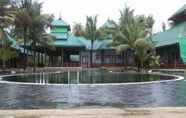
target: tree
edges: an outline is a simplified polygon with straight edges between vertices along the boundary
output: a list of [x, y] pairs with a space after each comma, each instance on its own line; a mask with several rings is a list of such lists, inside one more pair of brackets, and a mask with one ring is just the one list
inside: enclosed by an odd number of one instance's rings
[[85, 36], [85, 30], [84, 26], [80, 23], [75, 23], [73, 27], [73, 34], [76, 36]]
[[37, 2], [33, 2], [31, 7], [31, 11], [32, 11], [30, 15], [31, 19], [32, 17], [31, 25], [29, 31], [29, 39], [31, 39], [31, 45], [34, 52], [34, 56], [33, 54], [34, 60], [34, 66], [33, 70], [35, 73], [36, 67], [36, 47], [40, 45], [40, 46], [45, 45], [43, 46], [51, 45], [49, 44], [53, 41], [54, 37], [48, 34], [47, 34], [45, 30], [50, 26], [50, 22], [52, 21], [51, 15], [46, 14], [42, 14], [42, 4]]
[[[99, 35], [101, 36], [99, 36], [101, 40], [103, 40], [112, 39], [113, 37], [113, 35], [112, 35], [115, 30], [116, 30], [116, 26], [117, 24], [112, 20], [108, 19], [106, 23], [107, 23], [105, 27], [105, 23], [102, 27], [99, 28]], [[110, 26], [107, 26], [108, 25]]]
[[87, 39], [91, 40], [91, 44], [90, 57], [90, 65], [92, 68], [92, 64], [93, 52], [93, 45], [95, 40], [98, 39], [99, 35], [99, 33], [97, 27], [97, 15], [95, 16], [87, 16], [86, 22], [85, 35]]
[[[52, 20], [53, 20], [53, 16], [52, 15], [44, 14], [42, 12], [42, 3], [37, 2], [39, 1], [25, 0], [23, 0], [17, 5], [18, 9], [18, 10], [16, 14], [15, 27], [15, 32], [16, 36], [20, 39], [23, 39], [24, 45], [23, 43], [24, 50], [24, 54], [26, 57], [26, 46], [31, 46], [34, 53], [33, 56], [34, 62], [33, 60], [34, 64], [33, 70], [35, 71], [36, 69], [36, 47], [39, 46], [45, 46], [49, 45], [49, 44], [54, 37], [47, 34], [45, 30], [49, 27]], [[24, 69], [26, 67], [25, 65]], [[27, 45], [28, 44], [30, 45]], [[26, 62], [25, 63], [26, 65]]]
[[10, 45], [12, 45], [8, 43], [3, 45], [7, 45], [5, 46], [4, 47], [0, 49], [0, 60], [1, 60], [3, 64], [3, 68], [6, 68], [6, 61], [7, 61], [13, 58], [16, 58], [18, 55], [16, 51], [12, 51]]
[[[132, 50], [135, 55], [135, 57], [139, 62], [138, 68], [143, 68], [146, 57], [148, 55], [152, 54], [151, 51], [153, 51], [153, 47], [151, 39], [152, 33], [152, 29], [154, 22], [153, 17], [151, 16], [146, 17], [143, 15], [134, 15], [134, 10], [129, 8], [128, 6], [121, 11], [120, 12], [121, 17], [120, 15], [119, 23], [117, 26], [113, 36], [113, 41], [112, 46], [115, 46], [117, 51], [120, 52], [122, 52], [128, 49]], [[126, 52], [126, 54], [126, 60], [128, 60], [127, 58], [128, 56]], [[136, 63], [138, 63], [137, 61]]]
[[0, 59], [3, 63], [3, 68], [7, 67], [5, 66], [7, 60], [8, 62], [8, 60], [17, 56], [17, 52], [16, 51], [12, 51], [10, 45], [11, 45], [11, 41], [10, 43], [7, 36], [7, 31], [9, 28], [13, 23], [15, 19], [15, 12], [14, 12], [12, 7], [11, 6], [11, 2], [13, 1], [9, 0], [1, 0], [0, 3], [0, 36], [1, 44], [0, 55]]
[[149, 39], [142, 38], [144, 39], [139, 39], [135, 41], [135, 56], [138, 68], [141, 69], [139, 68], [144, 68], [145, 64], [144, 66], [145, 61], [147, 61], [151, 55], [152, 54], [148, 51], [152, 50], [152, 46], [150, 41], [147, 40]]
[[13, 23], [15, 18], [15, 14], [13, 13], [15, 13], [11, 7], [11, 1], [9, 0], [1, 0], [0, 3], [0, 38], [4, 36], [2, 35], [4, 35], [6, 31], [5, 30], [9, 28], [9, 26]]
[[23, 61], [24, 59], [24, 69], [26, 69], [26, 60], [27, 56], [26, 51], [26, 44], [29, 38], [29, 30], [31, 26], [32, 20], [31, 15], [30, 15], [32, 11], [31, 6], [32, 8], [32, 0], [24, 0], [20, 1], [20, 3], [17, 3], [17, 7], [16, 16], [14, 24], [15, 24], [15, 29], [14, 31], [16, 35], [16, 38], [24, 40], [23, 41], [23, 47], [24, 51], [23, 52], [24, 56]]

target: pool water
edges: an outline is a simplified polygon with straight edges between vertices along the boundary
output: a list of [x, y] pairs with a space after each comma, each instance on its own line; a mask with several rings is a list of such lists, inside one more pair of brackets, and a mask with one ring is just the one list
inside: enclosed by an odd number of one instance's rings
[[133, 73], [111, 72], [105, 70], [101, 70], [93, 70], [73, 72], [55, 73], [44, 73], [34, 74], [20, 75], [8, 77], [4, 77], [2, 80], [13, 82], [35, 83], [44, 84], [106, 84], [110, 83], [110, 84], [114, 83], [118, 83], [145, 82], [155, 81], [166, 80], [174, 79], [174, 77], [164, 76], [160, 75], [142, 74]]
[[[70, 77], [68, 73], [48, 74], [40, 74], [34, 75], [20, 76], [6, 77], [4, 81], [17, 81], [21, 82], [42, 83], [64, 83], [61, 85], [48, 85], [24, 84], [1, 82], [0, 85], [0, 109], [56, 109], [54, 108], [61, 109], [79, 107], [87, 106], [89, 107], [93, 106], [102, 107], [117, 107], [121, 108], [130, 107], [171, 107], [186, 106], [186, 80], [174, 81], [167, 81], [159, 83], [160, 82], [145, 84], [131, 84], [103, 85], [98, 83], [108, 83], [115, 82], [115, 83], [122, 82], [137, 82], [155, 80], [169, 79], [163, 76], [153, 75], [144, 75], [120, 73], [112, 73], [99, 70], [97, 71], [92, 71], [92, 79], [89, 78], [91, 74], [89, 72], [79, 73], [80, 77], [77, 78], [78, 74], [74, 72], [70, 73]], [[66, 84], [69, 83], [77, 83], [78, 78], [79, 78], [78, 83], [97, 83], [99, 84], [87, 84], [83, 85], [73, 84]], [[44, 79], [37, 79], [42, 78]]]

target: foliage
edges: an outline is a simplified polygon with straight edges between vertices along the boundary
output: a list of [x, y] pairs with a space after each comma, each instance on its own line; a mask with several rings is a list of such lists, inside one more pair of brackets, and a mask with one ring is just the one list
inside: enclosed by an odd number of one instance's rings
[[13, 1], [9, 0], [0, 0], [0, 40], [1, 44], [0, 55], [0, 59], [3, 63], [3, 67], [7, 66], [5, 65], [6, 61], [7, 61], [13, 58], [17, 57], [17, 53], [16, 51], [12, 51], [10, 45], [11, 45], [6, 34], [7, 33], [7, 29], [12, 25], [13, 25], [13, 23], [15, 19], [15, 12], [13, 8], [12, 6], [11, 8], [11, 2]]
[[99, 34], [97, 27], [97, 15], [95, 16], [87, 16], [86, 21], [86, 25], [85, 29], [86, 35], [85, 34], [86, 38], [87, 38], [91, 40], [92, 41], [94, 41], [98, 38]]
[[5, 62], [13, 58], [16, 58], [18, 55], [16, 51], [13, 51], [9, 48], [1, 48], [0, 51], [0, 60], [2, 60], [4, 69], [6, 67], [5, 63], [7, 63]]
[[144, 68], [144, 64], [146, 60], [147, 61], [151, 56], [150, 50], [151, 51], [152, 50], [152, 46], [150, 42], [146, 39], [145, 38], [143, 39], [139, 39], [135, 41], [135, 56], [137, 57], [135, 57], [138, 64], [138, 67]]
[[99, 33], [97, 27], [97, 15], [95, 16], [87, 16], [86, 22], [85, 33], [86, 31], [85, 36], [85, 37], [90, 40], [91, 40], [91, 44], [90, 59], [90, 65], [92, 68], [92, 64], [93, 50], [93, 44], [96, 39], [98, 39], [99, 35]]
[[42, 3], [37, 2], [39, 1], [25, 0], [23, 0], [17, 5], [18, 9], [16, 13], [15, 25], [15, 29], [14, 31], [18, 39], [22, 39], [24, 42], [24, 46], [23, 44], [24, 50], [24, 54], [26, 54], [26, 45], [29, 44], [32, 48], [34, 52], [34, 56], [33, 54], [34, 60], [34, 69], [35, 71], [36, 63], [36, 46], [40, 45], [45, 47], [51, 44], [54, 38], [54, 37], [46, 33], [46, 30], [50, 25], [53, 19], [53, 16], [48, 14], [43, 14], [42, 11]]
[[115, 30], [115, 29], [117, 25], [113, 20], [108, 19], [106, 23], [107, 24], [104, 24], [101, 28], [100, 26], [99, 31], [100, 39], [104, 40], [107, 39], [112, 39], [113, 37], [113, 35], [112, 35]]
[[7, 38], [8, 38], [6, 34], [4, 33], [6, 32], [1, 32], [3, 33], [1, 37], [1, 43], [2, 47], [0, 49], [0, 59], [3, 63], [3, 66], [5, 69], [6, 65], [5, 66], [6, 61], [7, 61], [13, 58], [16, 58], [18, 56], [16, 51], [11, 50], [11, 46], [10, 48], [11, 43], [9, 42]]
[[126, 6], [121, 12], [120, 10], [120, 15], [119, 23], [116, 28], [115, 32], [113, 34], [113, 42], [111, 45], [115, 47], [116, 47], [117, 52], [120, 53], [128, 49], [133, 50], [135, 55], [136, 64], [137, 64], [139, 68], [143, 68], [146, 66], [144, 65], [146, 61], [151, 60], [151, 61], [154, 59], [151, 59], [154, 54], [153, 44], [151, 40], [152, 33], [152, 29], [154, 22], [154, 20], [152, 16], [151, 15], [146, 17], [147, 16], [141, 15], [134, 15], [134, 10]]
[[73, 34], [76, 36], [84, 36], [85, 38], [85, 30], [84, 26], [80, 23], [75, 23], [73, 27]]
[[149, 56], [150, 57], [146, 59], [145, 64], [146, 68], [150, 68], [159, 67], [160, 65], [160, 56], [156, 56], [154, 53], [153, 55]]

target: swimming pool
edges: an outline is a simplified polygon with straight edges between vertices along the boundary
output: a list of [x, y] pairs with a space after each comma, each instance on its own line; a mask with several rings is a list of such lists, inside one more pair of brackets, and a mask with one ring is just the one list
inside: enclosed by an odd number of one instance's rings
[[50, 109], [57, 108], [61, 109], [74, 107], [91, 106], [96, 106], [103, 107], [101, 106], [116, 107], [155, 107], [178, 106], [186, 106], [186, 81], [180, 79], [177, 81], [175, 76], [159, 75], [142, 74], [130, 73], [125, 73], [111, 72], [103, 70], [96, 70], [94, 71], [75, 72], [57, 73], [52, 73], [28, 74], [13, 76], [9, 76], [3, 77], [0, 83], [0, 108], [3, 109]]

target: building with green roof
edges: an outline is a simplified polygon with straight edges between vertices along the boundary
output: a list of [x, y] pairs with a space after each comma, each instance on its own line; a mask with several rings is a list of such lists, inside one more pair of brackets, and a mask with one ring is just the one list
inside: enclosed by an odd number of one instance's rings
[[[49, 60], [50, 66], [78, 66], [89, 67], [90, 65], [90, 55], [91, 45], [91, 41], [89, 40], [84, 37], [78, 37], [73, 35], [70, 31], [70, 25], [69, 25], [64, 21], [60, 18], [61, 19], [55, 20], [51, 23], [51, 27], [50, 34], [54, 36], [56, 38], [54, 42], [53, 41], [53, 45], [55, 48], [54, 52], [50, 50], [48, 55], [50, 55]], [[123, 59], [123, 55], [120, 55], [116, 54], [116, 51], [108, 46], [112, 41], [111, 37], [107, 39], [98, 39], [94, 41], [93, 48], [93, 62], [94, 66], [99, 66], [115, 64], [120, 64], [120, 65], [124, 63]], [[109, 29], [114, 28], [115, 26], [113, 21], [112, 20], [108, 20], [102, 27]]]
[[183, 67], [186, 62], [186, 5], [185, 5], [175, 13], [169, 18], [169, 23], [170, 21], [173, 25], [167, 30], [158, 33], [153, 35], [153, 41], [155, 45], [157, 53], [161, 56], [161, 65], [167, 67]]
[[[30, 44], [26, 44], [26, 52], [28, 57], [32, 58], [33, 51], [35, 50], [37, 59], [36, 58], [36, 63], [38, 66], [42, 66], [63, 67], [90, 67], [90, 62], [91, 40], [84, 38], [86, 37], [74, 36], [71, 32], [71, 30], [70, 25], [60, 18], [56, 20], [52, 21], [50, 28], [50, 32], [49, 34], [55, 37], [55, 40], [51, 43], [49, 47], [47, 46], [38, 45], [34, 50]], [[124, 52], [121, 54], [116, 53], [116, 50], [108, 46], [112, 43], [112, 34], [108, 32], [106, 32], [106, 34], [108, 36], [100, 39], [96, 39], [93, 44], [93, 65], [91, 65], [95, 67], [106, 66], [121, 66], [125, 64], [124, 56], [126, 52]], [[108, 20], [103, 24], [102, 28], [103, 28], [107, 31], [108, 31], [115, 28], [115, 26], [114, 21], [110, 20]], [[27, 60], [27, 64], [31, 66], [33, 66], [33, 64], [32, 60]], [[16, 42], [12, 42], [14, 47]], [[129, 60], [126, 64], [130, 64]], [[20, 45], [21, 48], [24, 45]], [[131, 60], [131, 64], [133, 63]]]

